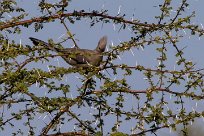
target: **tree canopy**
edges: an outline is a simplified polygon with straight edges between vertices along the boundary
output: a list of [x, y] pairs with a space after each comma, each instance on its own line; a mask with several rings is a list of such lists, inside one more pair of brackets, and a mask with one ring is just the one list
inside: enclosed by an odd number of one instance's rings
[[[19, 4], [20, 2], [12, 0], [2, 0], [0, 3], [0, 72], [0, 103], [1, 107], [0, 126], [0, 131], [16, 135], [85, 135], [110, 135], [114, 136], [125, 135], [148, 135], [152, 134], [157, 135], [161, 130], [176, 131], [178, 125], [182, 126], [182, 135], [188, 136], [189, 132], [189, 125], [198, 118], [203, 118], [204, 110], [197, 110], [189, 106], [193, 103], [197, 104], [201, 104], [204, 98], [203, 73], [204, 68], [197, 67], [196, 61], [189, 59], [189, 55], [186, 48], [193, 45], [182, 45], [182, 40], [188, 39], [186, 33], [199, 38], [203, 38], [204, 30], [201, 24], [196, 24], [192, 21], [196, 16], [196, 12], [187, 12], [189, 5], [189, 0], [180, 0], [180, 5], [175, 5], [173, 0], [163, 0], [157, 5], [151, 5], [159, 10], [159, 14], [152, 17], [152, 21], [142, 21], [135, 16], [131, 19], [128, 19], [126, 14], [121, 13], [119, 8], [118, 13], [113, 15], [105, 6], [103, 9], [95, 10], [90, 9], [70, 10], [70, 5], [75, 1], [67, 0], [62, 0], [55, 2], [40, 0], [34, 4], [37, 6], [36, 11], [40, 15], [32, 16], [31, 11], [25, 10], [23, 6]], [[86, 25], [92, 29], [97, 27], [116, 26], [119, 28], [117, 34], [124, 30], [129, 30], [128, 39], [117, 44], [112, 43], [109, 37], [109, 48], [103, 54], [104, 58], [99, 67], [91, 66], [85, 69], [81, 67], [73, 67], [66, 64], [60, 65], [58, 59], [65, 54], [57, 54], [40, 45], [34, 45], [31, 43], [23, 43], [19, 40], [10, 38], [33, 30], [38, 33], [46, 30], [46, 26], [53, 23], [62, 27], [66, 32], [59, 42], [54, 39], [42, 39], [47, 41], [50, 45], [62, 48], [64, 44], [68, 42], [77, 47], [84, 48], [77, 43], [81, 38], [76, 38], [77, 33], [80, 33], [80, 29], [73, 31], [69, 28], [79, 23], [82, 27]], [[157, 61], [159, 63], [151, 63], [150, 67], [144, 64], [134, 63], [134, 51], [139, 53], [147, 49], [152, 51], [147, 55], [143, 55], [139, 60], [150, 58]], [[129, 58], [124, 61], [120, 61], [120, 56], [126, 53]], [[53, 27], [53, 33], [58, 30]]]

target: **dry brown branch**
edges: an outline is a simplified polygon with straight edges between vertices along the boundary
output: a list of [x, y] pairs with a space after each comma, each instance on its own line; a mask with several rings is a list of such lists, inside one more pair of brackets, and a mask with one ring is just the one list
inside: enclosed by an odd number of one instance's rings
[[[94, 17], [101, 17], [117, 21], [124, 23], [129, 24], [140, 26], [151, 28], [157, 26], [154, 24], [149, 24], [141, 23], [133, 21], [126, 20], [121, 17], [117, 17], [106, 15], [102, 13], [98, 13], [92, 12], [94, 13], [90, 12], [92, 13], [86, 12], [76, 12], [76, 11], [72, 13], [61, 14], [57, 14], [45, 17], [32, 18], [32, 19], [16, 22], [9, 22], [2, 25], [0, 25], [0, 30], [1, 30], [12, 27], [22, 25], [27, 25], [31, 24], [35, 22], [42, 22], [47, 21], [51, 19], [59, 19], [63, 17], [70, 17], [79, 16], [83, 17], [87, 16]], [[159, 26], [161, 26], [160, 24]]]

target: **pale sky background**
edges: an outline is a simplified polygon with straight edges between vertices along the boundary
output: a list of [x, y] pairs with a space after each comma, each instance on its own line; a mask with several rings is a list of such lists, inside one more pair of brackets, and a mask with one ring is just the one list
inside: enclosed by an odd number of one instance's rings
[[[84, 1], [78, 0], [73, 0], [68, 8], [68, 12], [73, 12], [73, 10], [85, 10], [86, 12], [96, 10], [107, 9], [109, 15], [116, 15], [120, 11], [121, 15], [126, 14], [126, 19], [130, 21], [132, 17], [143, 22], [153, 23], [157, 20], [153, 17], [160, 15], [159, 8], [157, 6], [163, 2], [162, 0], [110, 0], [88, 0]], [[115, 26], [111, 23], [107, 24], [103, 24], [99, 23], [93, 27], [90, 28], [90, 19], [82, 19], [83, 20], [78, 21], [74, 24], [67, 23], [69, 28], [78, 40], [77, 43], [81, 48], [95, 49], [99, 39], [104, 35], [108, 35], [108, 46], [112, 45], [118, 45], [122, 41], [128, 41], [131, 36], [134, 36], [129, 29], [119, 31], [120, 26], [116, 25]], [[38, 32], [35, 32], [34, 28], [30, 27], [25, 29], [23, 28], [22, 34], [13, 36], [14, 35], [8, 35], [9, 38], [17, 41], [21, 40], [22, 44], [32, 44], [28, 38], [33, 37], [46, 41], [51, 38], [56, 42], [61, 41], [60, 37], [66, 33], [64, 26], [58, 22], [60, 21], [56, 21], [48, 24], [44, 24], [44, 28]], [[156, 60], [158, 53], [154, 51], [155, 47], [151, 46], [146, 46], [144, 50], [140, 49], [133, 49], [133, 54], [130, 52], [126, 52], [120, 55], [121, 60], [119, 58], [113, 63], [118, 64], [124, 63], [134, 67], [137, 64], [146, 66], [150, 68], [156, 68], [158, 63]], [[188, 46], [185, 50], [185, 56], [190, 60], [197, 63], [196, 68], [203, 68], [203, 55], [204, 45], [203, 47], [204, 38], [196, 36], [191, 37], [189, 32], [183, 32], [184, 38], [180, 40], [179, 46], [183, 47]], [[204, 15], [203, 17], [204, 8], [203, 10], [204, 0], [190, 0], [189, 2], [190, 6], [184, 15], [189, 15], [192, 11], [196, 11], [196, 17], [192, 20], [194, 24], [204, 25]], [[29, 19], [33, 17], [37, 17], [41, 15], [37, 6], [38, 4], [38, 0], [18, 0], [20, 6], [24, 8], [30, 15], [25, 19]], [[128, 77], [128, 82], [132, 89], [138, 90], [141, 89], [145, 89], [148, 84], [143, 78], [145, 77], [140, 72], [135, 71], [132, 76]], [[28, 68], [41, 68], [48, 71], [47, 65], [51, 64], [66, 67], [70, 66], [64, 62], [60, 57], [59, 59], [59, 63], [57, 59], [53, 59], [48, 63], [37, 65], [33, 63], [28, 66]], [[70, 84], [72, 90], [76, 89], [76, 87], [81, 85], [78, 78], [79, 74], [74, 74], [64, 77], [64, 83]], [[49, 115], [36, 115], [37, 121], [33, 124], [40, 132], [43, 126], [50, 121]], [[84, 114], [81, 118], [87, 119], [91, 118], [90, 114], [94, 112], [94, 108], [87, 107], [80, 109], [73, 107], [72, 110]], [[168, 62], [167, 67], [173, 71], [176, 61], [174, 57], [175, 52], [174, 48], [169, 48], [168, 55]], [[33, 85], [30, 92], [39, 92], [35, 95], [43, 96], [56, 97], [58, 93], [50, 95], [46, 93], [46, 88], [38, 88], [38, 85]], [[129, 121], [119, 126], [119, 131], [130, 134], [130, 128], [135, 126], [136, 121]], [[204, 110], [202, 101], [196, 104], [190, 100], [185, 101], [189, 101], [186, 105], [188, 110], [192, 110], [192, 106], [195, 110], [202, 111]], [[136, 109], [137, 105], [133, 105], [139, 101], [133, 99], [131, 95], [126, 95], [125, 108], [127, 110], [133, 107]], [[160, 135], [173, 136], [178, 135], [168, 129], [162, 129], [156, 134]], [[2, 134], [10, 134], [14, 130], [24, 127], [19, 124], [11, 130], [7, 129]], [[61, 132], [69, 131], [67, 127], [71, 130], [75, 130], [73, 124], [69, 126], [62, 126]], [[105, 123], [109, 124], [113, 124], [114, 122], [111, 117], [105, 118]], [[111, 79], [120, 79], [123, 77], [120, 73], [116, 76], [112, 76]], [[70, 47], [74, 44], [68, 41], [67, 44], [63, 43], [64, 47]], [[76, 97], [78, 94], [74, 92], [70, 92], [70, 97]], [[110, 131], [110, 126], [106, 125], [104, 128], [105, 132]], [[174, 0], [175, 7], [177, 7], [181, 0]], [[170, 101], [169, 107], [176, 110], [179, 108], [173, 106]], [[104, 81], [97, 81], [97, 89]], [[114, 103], [113, 97], [109, 99], [110, 103]], [[148, 136], [155, 135], [153, 134], [147, 133]], [[175, 14], [174, 10], [173, 8], [172, 15]], [[202, 125], [204, 122], [199, 120]], [[179, 89], [180, 86], [174, 88]], [[141, 103], [144, 101], [142, 98]]]

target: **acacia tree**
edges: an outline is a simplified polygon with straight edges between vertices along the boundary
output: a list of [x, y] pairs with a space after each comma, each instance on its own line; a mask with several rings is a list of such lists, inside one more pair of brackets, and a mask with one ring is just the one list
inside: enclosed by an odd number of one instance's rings
[[[193, 24], [191, 20], [196, 15], [194, 11], [188, 15], [184, 14], [189, 5], [187, 0], [182, 0], [179, 6], [174, 7], [171, 0], [163, 0], [157, 8], [160, 9], [160, 14], [155, 16], [157, 23], [147, 22], [143, 22], [139, 20], [130, 20], [126, 19], [126, 15], [119, 14], [114, 16], [110, 15], [108, 10], [104, 9], [99, 11], [94, 10], [90, 11], [81, 10], [70, 12], [66, 11], [72, 1], [63, 0], [57, 3], [48, 3], [43, 0], [38, 3], [42, 16], [38, 17], [30, 17], [28, 13], [13, 0], [5, 0], [0, 2], [0, 19], [1, 17], [0, 28], [1, 32], [0, 39], [0, 61], [1, 70], [0, 75], [1, 93], [0, 97], [1, 109], [1, 116], [0, 120], [1, 132], [8, 131], [12, 128], [16, 128], [21, 123], [25, 127], [12, 131], [13, 135], [75, 135], [104, 135], [108, 134], [117, 135], [125, 135], [125, 132], [119, 133], [119, 128], [130, 121], [134, 122], [132, 129], [128, 124], [129, 131], [133, 135], [137, 135], [158, 134], [159, 130], [166, 129], [176, 130], [176, 126], [180, 124], [183, 126], [182, 135], [188, 135], [187, 127], [189, 123], [195, 120], [195, 118], [203, 117], [203, 112], [198, 111], [185, 107], [190, 102], [202, 102], [204, 98], [203, 89], [203, 69], [196, 69], [196, 64], [185, 57], [185, 48], [180, 44], [180, 40], [186, 35], [182, 31], [188, 32], [192, 35], [202, 36], [204, 31], [199, 25]], [[53, 40], [49, 39], [50, 45], [59, 46], [70, 39], [77, 46], [74, 33], [79, 33], [70, 31], [68, 24], [72, 25], [83, 20], [85, 18], [90, 21], [90, 27], [100, 23], [104, 25], [113, 24], [118, 26], [122, 29], [131, 29], [131, 33], [128, 40], [114, 46], [110, 46], [110, 49], [104, 53], [104, 60], [99, 67], [90, 66], [86, 70], [82, 68], [56, 66], [50, 62], [48, 71], [43, 68], [36, 68], [35, 64], [40, 65], [64, 54], [54, 54], [50, 52], [45, 48], [39, 45], [24, 45], [8, 38], [11, 35], [21, 34], [23, 29], [30, 29], [34, 27], [36, 32], [43, 31], [44, 26], [48, 24], [60, 20], [57, 25], [62, 25], [67, 32], [67, 38], [58, 43]], [[143, 49], [149, 48], [153, 46], [152, 53], [157, 53], [159, 63], [154, 69], [143, 65], [128, 65], [125, 63], [114, 63], [123, 52], [130, 52], [136, 48], [139, 52]], [[146, 87], [142, 89], [132, 87], [133, 80], [127, 79], [136, 76], [136, 72], [145, 77]], [[79, 81], [82, 85], [77, 87], [73, 84], [64, 82], [64, 77], [73, 74], [81, 74]], [[175, 57], [176, 62], [177, 71], [168, 65], [169, 61], [169, 57]], [[49, 118], [45, 123], [39, 126], [39, 119], [42, 116]], [[126, 97], [133, 99], [131, 104], [135, 108], [130, 108], [130, 104], [126, 103]], [[175, 14], [170, 16], [172, 8], [177, 8]], [[116, 75], [121, 77], [113, 81], [111, 77]], [[43, 91], [47, 90], [47, 94], [38, 94], [39, 90]], [[89, 107], [95, 108], [90, 112], [86, 112]], [[174, 54], [171, 52], [169, 56], [169, 50], [174, 50]], [[13, 16], [10, 18], [5, 17], [9, 14]], [[76, 130], [69, 129], [74, 125]], [[74, 92], [74, 97], [69, 96]], [[37, 125], [41, 130], [36, 129]], [[87, 119], [87, 116], [92, 116]]]

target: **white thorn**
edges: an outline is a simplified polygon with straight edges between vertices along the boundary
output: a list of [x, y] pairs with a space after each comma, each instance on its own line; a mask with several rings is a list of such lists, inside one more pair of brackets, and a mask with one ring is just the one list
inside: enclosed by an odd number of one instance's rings
[[44, 9], [43, 12], [46, 12], [46, 9]]
[[192, 106], [192, 111], [195, 112], [195, 110]]
[[157, 65], [161, 65], [161, 61], [159, 59], [158, 62], [159, 64]]
[[89, 115], [93, 115], [94, 114], [89, 111]]
[[128, 29], [131, 33], [133, 31], [128, 27]]
[[96, 125], [98, 121], [98, 119], [96, 119], [95, 124]]
[[110, 59], [111, 64], [112, 62], [113, 57], [111, 56], [110, 55], [111, 61]]
[[75, 78], [79, 79], [78, 75], [77, 77], [76, 75]]
[[119, 124], [117, 124], [116, 128], [118, 131], [119, 125]]
[[111, 45], [113, 48], [114, 44], [113, 41], [111, 41]]
[[[92, 66], [87, 60], [86, 63], [90, 66]], [[84, 62], [84, 57], [83, 60]]]
[[1, 19], [0, 20], [3, 22], [5, 22], [5, 20]]
[[118, 41], [121, 43], [122, 42], [118, 37]]
[[187, 74], [189, 73], [185, 74], [187, 82], [188, 80], [189, 82], [189, 77], [188, 79], [189, 74]]
[[59, 128], [62, 129], [60, 128], [64, 125], [62, 124], [61, 123]]
[[4, 61], [2, 57], [2, 60], [1, 60], [4, 65]]
[[72, 92], [70, 95], [72, 100], [73, 100], [73, 97]]
[[202, 114], [201, 116], [204, 122], [204, 118]]
[[172, 10], [169, 11], [173, 12], [177, 12], [178, 11]]
[[37, 79], [36, 81], [36, 88], [38, 86]]
[[133, 15], [131, 18], [131, 21], [135, 20], [134, 19]]
[[20, 97], [22, 94], [23, 93], [19, 93], [17, 97]]
[[[74, 45], [72, 46], [70, 47], [73, 48], [76, 46]], [[70, 57], [70, 59], [71, 59], [71, 58]]]
[[57, 57], [57, 61], [59, 68], [60, 66], [59, 59]]
[[52, 11], [52, 7], [48, 9], [48, 11]]
[[132, 49], [130, 49], [131, 52], [134, 57], [134, 51], [133, 53]]
[[145, 103], [144, 108], [146, 108], [146, 104]]
[[[168, 111], [169, 110], [169, 106], [168, 108], [167, 104], [164, 105], [167, 107]], [[170, 96], [171, 96], [171, 95], [170, 94]]]
[[113, 81], [117, 80], [116, 79], [116, 77], [114, 77]]
[[62, 34], [62, 35], [57, 38], [60, 39], [66, 34]]
[[96, 109], [98, 108], [96, 108], [92, 106], [91, 105], [91, 109], [97, 110]]
[[39, 77], [41, 77], [41, 76], [38, 70], [36, 70], [38, 74]]
[[6, 15], [11, 18], [13, 17], [9, 14]]
[[168, 123], [171, 124], [171, 123], [168, 119]]
[[140, 44], [140, 48], [142, 49], [143, 52], [144, 50], [144, 49]]
[[203, 30], [203, 24], [201, 22], [200, 24]]
[[106, 45], [106, 51], [109, 51], [108, 47]]
[[7, 52], [9, 49], [9, 45], [10, 47], [9, 40], [7, 46]]
[[41, 115], [37, 118], [39, 119], [43, 116]]
[[49, 66], [47, 64], [48, 71], [51, 73]]
[[118, 16], [120, 14], [121, 8], [123, 6], [120, 5], [118, 9]]
[[104, 3], [101, 8], [102, 9], [104, 9], [105, 5]]
[[120, 56], [118, 54], [117, 57], [121, 60]]
[[183, 29], [182, 29], [185, 35], [186, 35], [186, 31]]
[[131, 127], [131, 134], [134, 134], [133, 127]]
[[172, 35], [170, 30], [169, 35], [170, 37]]
[[21, 38], [20, 40], [20, 49], [22, 47]]
[[113, 29], [115, 32], [116, 29], [115, 24], [113, 24]]
[[43, 118], [43, 121], [47, 116], [46, 114]]

